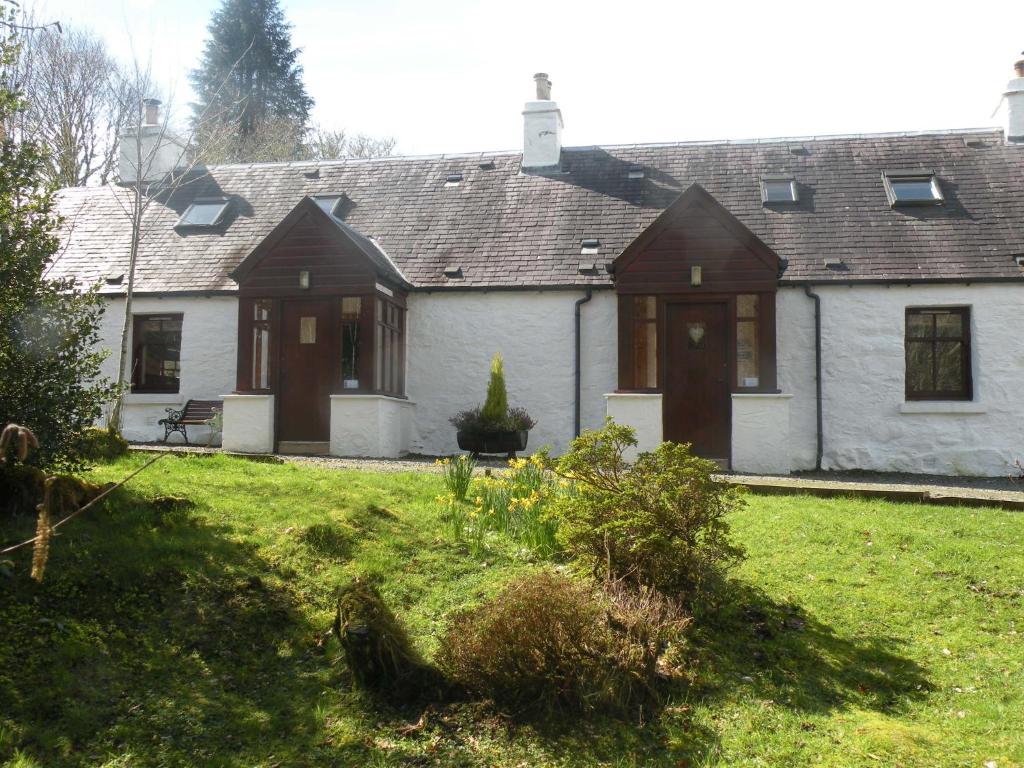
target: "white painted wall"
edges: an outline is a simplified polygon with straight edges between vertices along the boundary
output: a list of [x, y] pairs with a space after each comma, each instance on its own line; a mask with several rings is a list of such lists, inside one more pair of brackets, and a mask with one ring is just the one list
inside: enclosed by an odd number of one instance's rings
[[636, 433], [637, 445], [635, 449], [628, 450], [623, 454], [627, 461], [633, 461], [639, 453], [652, 451], [663, 442], [663, 396], [659, 393], [609, 393], [605, 395], [607, 416], [619, 424], [632, 427]]
[[254, 394], [224, 394], [223, 426], [223, 446], [225, 450], [247, 453], [272, 453], [275, 447], [274, 432], [274, 396]]
[[409, 452], [412, 420], [416, 404], [409, 400], [379, 395], [332, 395], [330, 418], [330, 454], [340, 456], [377, 457], [396, 458]]
[[[1024, 454], [1024, 337], [1021, 313], [1024, 308], [1024, 285], [977, 284], [973, 285], [917, 285], [911, 286], [815, 287], [822, 300], [824, 441], [823, 466], [827, 469], [860, 469], [925, 473], [1000, 476], [1008, 474], [1013, 459]], [[904, 400], [904, 312], [908, 306], [971, 306], [974, 403], [907, 404]], [[779, 384], [783, 392], [794, 394], [790, 409], [790, 430], [794, 469], [814, 467], [814, 377], [813, 304], [800, 289], [788, 288], [778, 291]]]
[[755, 394], [733, 394], [731, 401], [731, 470], [738, 472], [765, 474], [789, 474], [792, 465], [790, 431], [790, 394], [759, 393]]
[[[481, 405], [485, 398], [491, 358], [496, 351], [503, 353], [510, 405], [525, 407], [537, 422], [529, 437], [528, 451], [548, 445], [557, 453], [564, 452], [573, 436], [574, 302], [585, 294], [581, 291], [499, 291], [483, 292], [411, 294], [408, 301], [407, 395], [416, 402], [411, 451], [435, 455], [457, 452], [455, 430], [447, 420], [461, 410]], [[590, 302], [582, 306], [582, 428], [597, 428], [603, 423], [605, 408], [604, 394], [617, 387], [616, 301], [612, 291], [595, 291]]]
[[[154, 441], [163, 437], [164, 429], [156, 423], [166, 416], [165, 408], [181, 408], [188, 399], [218, 399], [235, 389], [237, 332], [237, 298], [230, 296], [196, 297], [169, 297], [164, 298], [136, 297], [133, 301], [133, 314], [183, 313], [180, 390], [177, 395], [127, 394], [123, 411], [123, 434], [129, 441]], [[109, 299], [100, 327], [101, 348], [108, 349], [110, 353], [103, 365], [103, 374], [116, 380], [121, 329], [124, 317], [124, 298]], [[188, 426], [189, 442], [207, 444], [209, 428]], [[183, 442], [180, 433], [169, 437], [172, 444]]]

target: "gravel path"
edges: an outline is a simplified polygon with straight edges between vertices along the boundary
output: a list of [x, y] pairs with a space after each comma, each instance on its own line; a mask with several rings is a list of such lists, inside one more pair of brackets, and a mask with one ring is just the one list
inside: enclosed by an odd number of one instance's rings
[[[773, 476], [724, 474], [723, 477], [736, 481], [792, 487], [795, 492], [814, 488], [837, 489], [853, 487], [886, 487], [933, 492], [940, 495], [947, 495], [958, 491], [968, 495], [980, 497], [998, 497], [1007, 496], [1024, 500], [1024, 482], [1014, 481], [1009, 478], [963, 477], [856, 471], [858, 472], [803, 472], [787, 476]], [[331, 469], [352, 469], [375, 472], [439, 472], [435, 457], [413, 456], [397, 459], [374, 459], [319, 456], [283, 455], [277, 454], [272, 460]], [[132, 450], [207, 454], [221, 452], [218, 448], [157, 444], [132, 444]], [[499, 459], [478, 461], [479, 468], [502, 469], [508, 466], [506, 460]]]

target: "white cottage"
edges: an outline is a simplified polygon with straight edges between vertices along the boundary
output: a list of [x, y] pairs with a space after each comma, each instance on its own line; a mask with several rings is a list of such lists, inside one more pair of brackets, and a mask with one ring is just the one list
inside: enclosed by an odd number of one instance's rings
[[525, 104], [523, 152], [208, 167], [184, 184], [169, 185], [181, 148], [154, 153], [164, 165], [137, 182], [133, 167], [123, 168], [121, 185], [62, 191], [65, 248], [51, 272], [101, 284], [110, 304], [103, 327], [104, 346], [118, 347], [131, 227], [121, 208], [131, 183], [144, 183], [156, 201], [146, 210], [132, 321], [132, 392], [127, 396], [124, 432], [130, 440], [162, 438], [158, 420], [191, 399], [224, 399], [223, 445], [238, 452], [298, 451], [376, 457], [452, 453], [457, 446], [449, 417], [483, 399], [491, 355], [504, 353], [511, 403], [527, 408], [537, 422], [529, 444], [563, 451], [573, 436], [610, 416], [637, 428], [643, 449], [665, 440], [690, 441], [697, 452], [740, 471], [783, 473], [816, 468], [1001, 475], [1024, 449], [1024, 142], [1024, 62], [1007, 91], [1008, 129], [576, 148], [561, 146], [562, 118], [545, 75], [537, 75], [537, 100]]

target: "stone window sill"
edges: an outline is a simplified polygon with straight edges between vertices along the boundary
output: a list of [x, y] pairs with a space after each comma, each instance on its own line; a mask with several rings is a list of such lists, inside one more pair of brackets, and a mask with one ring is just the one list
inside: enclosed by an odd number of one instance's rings
[[987, 412], [987, 408], [980, 403], [968, 401], [907, 401], [900, 404], [899, 410], [901, 414], [949, 414], [953, 415], [968, 414], [983, 414]]

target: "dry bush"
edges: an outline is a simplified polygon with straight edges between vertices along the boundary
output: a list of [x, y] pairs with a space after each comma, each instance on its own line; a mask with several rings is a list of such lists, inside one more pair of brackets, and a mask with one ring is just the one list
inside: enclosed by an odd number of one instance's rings
[[[660, 705], [658, 658], [668, 644], [667, 637], [683, 631], [687, 622], [667, 601], [624, 591], [607, 594], [555, 572], [545, 571], [514, 580], [494, 599], [455, 617], [437, 652], [438, 664], [450, 680], [474, 695], [487, 698], [517, 714], [548, 714], [556, 711], [630, 713]], [[644, 626], [649, 621], [660, 622], [660, 627]]]

